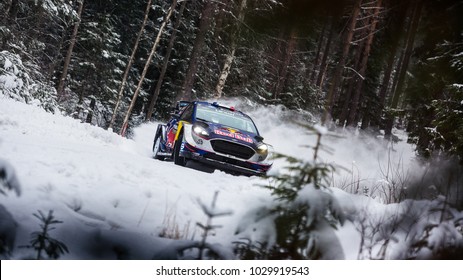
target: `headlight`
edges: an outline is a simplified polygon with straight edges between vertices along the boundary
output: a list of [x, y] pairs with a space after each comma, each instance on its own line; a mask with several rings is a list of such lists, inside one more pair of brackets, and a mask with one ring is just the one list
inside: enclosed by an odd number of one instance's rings
[[266, 144], [262, 144], [258, 146], [257, 149], [257, 153], [261, 155], [266, 155], [268, 152], [268, 146]]
[[199, 136], [207, 136], [205, 137], [209, 136], [209, 134], [207, 130], [204, 127], [196, 125], [194, 126], [193, 127], [193, 132]]

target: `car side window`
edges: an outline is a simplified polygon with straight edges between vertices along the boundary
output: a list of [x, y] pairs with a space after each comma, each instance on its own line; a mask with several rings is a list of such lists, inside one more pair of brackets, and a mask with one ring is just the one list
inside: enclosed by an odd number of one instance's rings
[[180, 118], [180, 120], [191, 122], [192, 120], [192, 118], [194, 106], [193, 103], [186, 108], [185, 109]]

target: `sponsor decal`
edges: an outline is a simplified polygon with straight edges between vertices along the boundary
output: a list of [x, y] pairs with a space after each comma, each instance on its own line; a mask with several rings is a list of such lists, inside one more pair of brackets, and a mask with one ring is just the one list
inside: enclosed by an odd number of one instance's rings
[[237, 133], [236, 130], [231, 129], [227, 131], [216, 129], [215, 128], [214, 133], [218, 135], [225, 136], [239, 140], [249, 143], [253, 143], [253, 139], [244, 135], [240, 133]]

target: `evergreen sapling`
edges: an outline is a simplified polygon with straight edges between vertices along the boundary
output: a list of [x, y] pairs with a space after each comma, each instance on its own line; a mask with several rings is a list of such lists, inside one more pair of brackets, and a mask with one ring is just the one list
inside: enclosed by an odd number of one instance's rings
[[[266, 206], [254, 210], [248, 215], [254, 215], [251, 222], [246, 225], [240, 225], [236, 233], [242, 235], [248, 242], [237, 242], [236, 251], [241, 258], [270, 259], [343, 259], [344, 255], [339, 241], [334, 232], [338, 225], [342, 225], [345, 219], [344, 215], [338, 202], [329, 188], [330, 184], [329, 177], [335, 169], [333, 165], [318, 162], [318, 152], [322, 149], [321, 138], [327, 132], [322, 127], [301, 125], [317, 134], [317, 144], [313, 147], [314, 151], [312, 160], [301, 159], [281, 154], [276, 154], [275, 159], [284, 159], [289, 164], [285, 168], [286, 172], [268, 176], [271, 183], [263, 187], [270, 190], [275, 202], [270, 207]], [[261, 240], [253, 240], [249, 233], [258, 231], [259, 227], [263, 227], [265, 231], [273, 233], [265, 235]]]

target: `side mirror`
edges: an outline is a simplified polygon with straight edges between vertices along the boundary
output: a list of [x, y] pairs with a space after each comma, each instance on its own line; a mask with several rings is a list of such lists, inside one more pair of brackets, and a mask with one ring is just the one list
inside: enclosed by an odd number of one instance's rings
[[172, 112], [170, 115], [174, 118], [179, 119], [180, 118], [180, 114], [179, 114], [176, 112]]
[[258, 135], [257, 134], [254, 138], [259, 142], [263, 142], [264, 138], [262, 136]]

